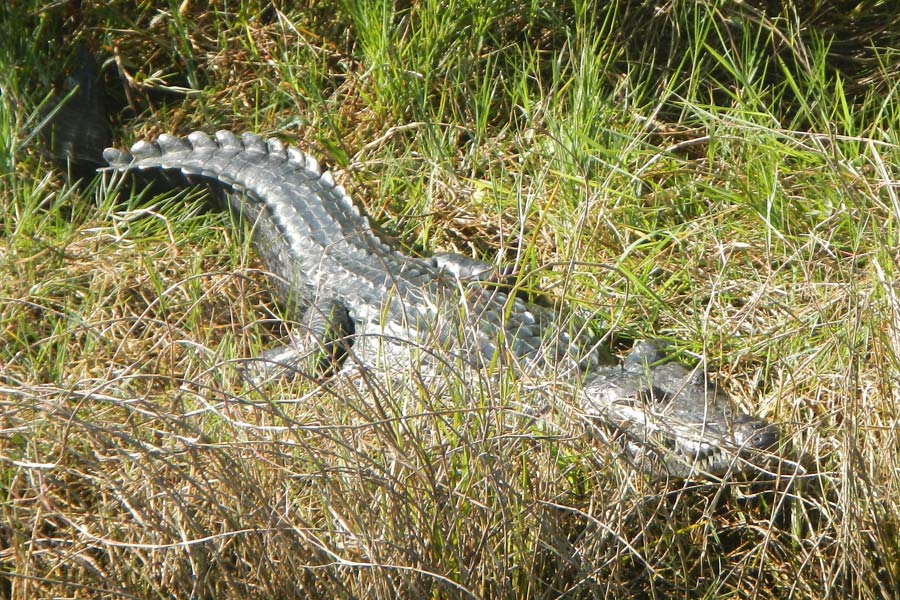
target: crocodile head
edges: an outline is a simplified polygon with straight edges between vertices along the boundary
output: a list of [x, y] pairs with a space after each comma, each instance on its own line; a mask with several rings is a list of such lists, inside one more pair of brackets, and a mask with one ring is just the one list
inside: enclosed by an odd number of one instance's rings
[[628, 455], [644, 470], [676, 478], [718, 477], [749, 470], [754, 457], [763, 457], [779, 443], [779, 432], [775, 426], [764, 420], [744, 413], [735, 408], [727, 394], [708, 378], [702, 369], [690, 369], [677, 362], [658, 364], [664, 355], [658, 345], [650, 342], [638, 344], [621, 366], [597, 371], [584, 385], [584, 409], [588, 416], [598, 417], [623, 432]]

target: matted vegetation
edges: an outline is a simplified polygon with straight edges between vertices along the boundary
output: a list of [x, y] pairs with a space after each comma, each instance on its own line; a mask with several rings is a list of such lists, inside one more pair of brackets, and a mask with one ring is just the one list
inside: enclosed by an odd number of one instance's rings
[[[896, 279], [900, 222], [900, 115], [898, 18], [891, 2], [784, 3], [695, 1], [582, 3], [438, 1], [281, 2], [31, 2], [0, 7], [0, 598], [892, 598], [900, 594], [900, 442], [897, 431], [900, 304]], [[787, 447], [809, 474], [715, 483], [653, 480], [629, 467], [611, 443], [586, 430], [566, 390], [451, 370], [436, 380], [360, 375], [253, 390], [233, 368], [281, 336], [258, 263], [226, 216], [206, 212], [198, 195], [117, 198], [106, 180], [75, 188], [43, 158], [33, 135], [45, 103], [79, 41], [102, 58], [119, 147], [153, 135], [225, 128], [275, 135], [323, 159], [381, 225], [411, 252], [456, 251], [541, 272], [540, 286], [560, 299], [605, 314], [619, 339], [666, 337], [688, 356], [705, 357], [716, 376], [746, 409], [783, 424]], [[540, 425], [515, 417], [550, 394], [556, 407]]]

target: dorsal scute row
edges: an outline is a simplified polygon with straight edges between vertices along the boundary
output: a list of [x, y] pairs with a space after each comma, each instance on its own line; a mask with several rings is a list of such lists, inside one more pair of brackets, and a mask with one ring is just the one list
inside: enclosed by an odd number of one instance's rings
[[202, 175], [216, 179], [226, 184], [243, 188], [228, 172], [209, 172], [204, 169], [198, 169], [187, 160], [192, 154], [199, 158], [219, 153], [232, 154], [245, 153], [251, 156], [258, 156], [267, 162], [287, 164], [312, 179], [318, 179], [325, 187], [333, 190], [334, 198], [349, 215], [371, 230], [370, 224], [342, 186], [337, 184], [329, 171], [323, 171], [315, 158], [295, 147], [285, 145], [276, 138], [263, 138], [253, 133], [245, 132], [239, 136], [227, 130], [220, 130], [212, 137], [201, 131], [194, 131], [184, 138], [163, 133], [153, 141], [137, 141], [128, 152], [109, 147], [104, 152], [104, 157], [113, 169], [121, 171], [129, 169], [171, 168], [183, 171], [187, 175]]
[[330, 174], [324, 174], [315, 158], [294, 147], [284, 145], [275, 138], [264, 139], [252, 133], [243, 133], [240, 137], [227, 130], [216, 131], [215, 138], [201, 131], [196, 131], [183, 138], [164, 133], [152, 141], [142, 140], [135, 143], [128, 152], [109, 147], [104, 152], [104, 157], [112, 168], [120, 170], [130, 167], [141, 167], [141, 163], [146, 163], [146, 167], [157, 167], [164, 158], [185, 157], [190, 154], [204, 155], [221, 152], [245, 153], [264, 157], [275, 162], [285, 162], [306, 172], [309, 176], [320, 178], [324, 176], [326, 181], [333, 185], [334, 181]]
[[[395, 253], [394, 247], [379, 236], [366, 216], [341, 185], [336, 184], [331, 174], [322, 170], [316, 159], [298, 148], [285, 144], [274, 138], [264, 138], [252, 133], [235, 134], [227, 130], [219, 130], [213, 136], [201, 131], [195, 131], [184, 137], [162, 134], [153, 141], [140, 141], [131, 146], [130, 152], [109, 148], [104, 151], [104, 157], [112, 169], [119, 172], [160, 170], [178, 172], [191, 183], [198, 183], [202, 180], [211, 181], [229, 191], [245, 194], [247, 198], [268, 206], [271, 212], [272, 189], [256, 189], [260, 181], [272, 184], [279, 179], [287, 184], [281, 189], [290, 190], [306, 189], [317, 197], [321, 207], [334, 215], [334, 222], [341, 224], [346, 239], [355, 238], [355, 247], [367, 253], [378, 252], [384, 260]], [[298, 194], [297, 199], [305, 203], [304, 196]], [[261, 171], [269, 172], [271, 176], [262, 176]]]

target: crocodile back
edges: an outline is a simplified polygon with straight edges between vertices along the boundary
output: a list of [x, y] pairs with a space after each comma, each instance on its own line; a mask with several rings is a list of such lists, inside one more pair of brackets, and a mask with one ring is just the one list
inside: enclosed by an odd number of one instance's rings
[[481, 364], [493, 360], [501, 348], [519, 363], [556, 365], [562, 356], [576, 354], [568, 335], [559, 331], [557, 315], [545, 307], [535, 306], [479, 282], [462, 280], [430, 261], [404, 256], [378, 237], [367, 219], [344, 190], [306, 154], [272, 139], [266, 140], [252, 134], [235, 135], [221, 130], [213, 138], [199, 131], [182, 138], [164, 134], [154, 141], [137, 142], [129, 152], [108, 148], [103, 155], [114, 171], [174, 175], [176, 184], [207, 183], [250, 228], [252, 244], [269, 272], [278, 298], [293, 319], [298, 319], [301, 310], [323, 298], [335, 299], [347, 307], [361, 339], [354, 346], [364, 350], [367, 336], [395, 340], [399, 345], [415, 343], [422, 349], [449, 348], [461, 353], [470, 363]]

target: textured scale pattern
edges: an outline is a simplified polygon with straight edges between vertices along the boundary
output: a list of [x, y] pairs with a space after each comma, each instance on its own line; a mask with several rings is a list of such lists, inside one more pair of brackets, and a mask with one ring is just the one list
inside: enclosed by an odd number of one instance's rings
[[[268, 270], [277, 276], [272, 280], [280, 300], [297, 320], [303, 309], [323, 298], [336, 298], [347, 306], [360, 337], [387, 336], [429, 347], [439, 344], [461, 352], [472, 364], [482, 364], [493, 359], [500, 338], [516, 360], [557, 363], [563, 355], [578, 355], [565, 333], [546, 334], [553, 329], [554, 315], [549, 311], [480, 285], [470, 285], [430, 261], [404, 256], [381, 239], [344, 189], [308, 155], [273, 139], [265, 140], [249, 132], [239, 136], [220, 130], [213, 138], [199, 131], [182, 138], [164, 134], [154, 141], [139, 141], [128, 152], [110, 148], [103, 155], [114, 171], [167, 172], [183, 177], [188, 184], [206, 182], [225, 191], [229, 206], [251, 226], [253, 244]], [[460, 339], [459, 332], [465, 332], [470, 339]], [[563, 348], [548, 353], [548, 346]]]

